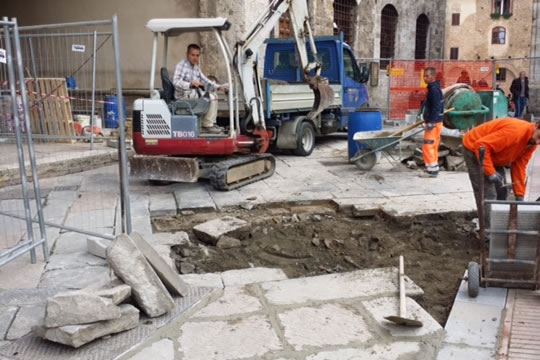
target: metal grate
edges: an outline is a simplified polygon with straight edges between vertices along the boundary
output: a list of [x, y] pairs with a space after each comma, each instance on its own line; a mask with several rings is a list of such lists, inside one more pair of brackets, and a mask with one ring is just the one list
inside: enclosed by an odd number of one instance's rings
[[207, 288], [191, 288], [188, 294], [184, 297], [174, 297], [175, 306], [173, 310], [167, 314], [157, 318], [149, 319], [141, 313], [139, 324], [137, 328], [99, 339], [85, 345], [77, 349], [40, 339], [31, 334], [27, 335], [13, 343], [0, 349], [0, 359], [29, 360], [67, 360], [72, 359], [89, 360], [113, 359], [121, 354], [146, 341], [161, 328], [171, 323], [199, 303], [207, 300], [215, 290]]
[[353, 44], [354, 26], [353, 16], [356, 4], [356, 0], [335, 0], [333, 5], [334, 13], [334, 25], [335, 23], [334, 31], [336, 35], [340, 32], [344, 32], [344, 39], [346, 43]]
[[[397, 11], [394, 6], [390, 5], [386, 5], [383, 9], [381, 15], [381, 27], [380, 50], [380, 57], [384, 59], [393, 58], [394, 56], [395, 44], [396, 32], [398, 20], [398, 15]], [[385, 67], [390, 64], [388, 60], [381, 60], [381, 67]]]
[[145, 135], [158, 136], [170, 136], [171, 132], [170, 126], [167, 122], [162, 116], [161, 114], [146, 114], [145, 121]]
[[430, 22], [428, 18], [425, 14], [421, 14], [417, 19], [416, 26], [416, 34], [415, 55], [415, 59], [426, 59], [427, 48], [428, 42], [428, 38]]

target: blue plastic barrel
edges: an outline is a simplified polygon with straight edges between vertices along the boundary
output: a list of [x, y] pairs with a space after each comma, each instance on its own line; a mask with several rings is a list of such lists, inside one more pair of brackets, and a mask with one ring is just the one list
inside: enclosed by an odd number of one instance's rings
[[76, 78], [72, 76], [68, 76], [67, 78], [66, 76], [66, 84], [68, 89], [76, 89], [77, 87], [77, 85]]
[[[105, 99], [104, 109], [105, 121], [105, 128], [117, 128], [119, 119], [118, 98], [115, 96], [106, 96]], [[123, 107], [124, 117], [126, 117], [126, 107], [125, 98], [123, 98]]]
[[364, 148], [356, 144], [353, 139], [355, 133], [365, 131], [376, 131], [382, 129], [382, 118], [381, 113], [378, 109], [365, 108], [349, 114], [348, 123], [348, 153], [349, 159], [353, 157], [359, 149]]

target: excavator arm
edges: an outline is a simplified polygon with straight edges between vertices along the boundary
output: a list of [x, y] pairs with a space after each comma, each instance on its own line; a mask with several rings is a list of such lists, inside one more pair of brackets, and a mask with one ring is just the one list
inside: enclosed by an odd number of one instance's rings
[[[312, 111], [308, 114], [308, 118], [313, 118], [332, 104], [334, 95], [327, 79], [320, 76], [321, 68], [321, 63], [318, 58], [315, 44], [309, 22], [309, 15], [306, 0], [272, 0], [267, 9], [254, 23], [248, 31], [245, 38], [236, 44], [236, 64], [238, 73], [241, 79], [245, 103], [250, 107], [250, 112], [254, 126], [265, 128], [263, 113], [263, 92], [257, 68], [257, 60], [258, 50], [284, 13], [288, 11], [290, 16], [296, 46], [299, 56], [305, 79], [314, 92], [315, 98]], [[314, 61], [309, 61], [307, 46], [308, 41]]]

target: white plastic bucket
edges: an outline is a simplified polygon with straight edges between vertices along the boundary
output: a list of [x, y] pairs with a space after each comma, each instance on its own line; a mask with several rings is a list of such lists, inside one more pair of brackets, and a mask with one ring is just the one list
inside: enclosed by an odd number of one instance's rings
[[[88, 126], [90, 126], [90, 115], [85, 115], [79, 114], [74, 116], [74, 120], [79, 122], [83, 127]], [[100, 128], [102, 128], [102, 121], [101, 116], [97, 115], [95, 117], [95, 125], [99, 127]]]

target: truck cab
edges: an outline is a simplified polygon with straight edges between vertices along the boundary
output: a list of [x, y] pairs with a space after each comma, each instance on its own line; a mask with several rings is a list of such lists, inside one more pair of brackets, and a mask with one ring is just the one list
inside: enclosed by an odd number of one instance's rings
[[[322, 119], [329, 118], [330, 114], [338, 120], [333, 129], [322, 129], [322, 126], [318, 126], [318, 135], [326, 133], [347, 127], [349, 114], [358, 108], [368, 106], [369, 99], [367, 88], [368, 72], [366, 68], [360, 68], [350, 46], [345, 43], [341, 37], [335, 36], [331, 37], [315, 37], [315, 42], [322, 67], [321, 76], [326, 77], [335, 93], [334, 104], [321, 114]], [[265, 106], [267, 122], [271, 122], [271, 118], [275, 116], [273, 95], [279, 92], [279, 82], [286, 82], [288, 86], [304, 83], [303, 74], [298, 58], [293, 39], [267, 39], [264, 66], [264, 75], [267, 99]], [[289, 109], [295, 111], [301, 109]]]

